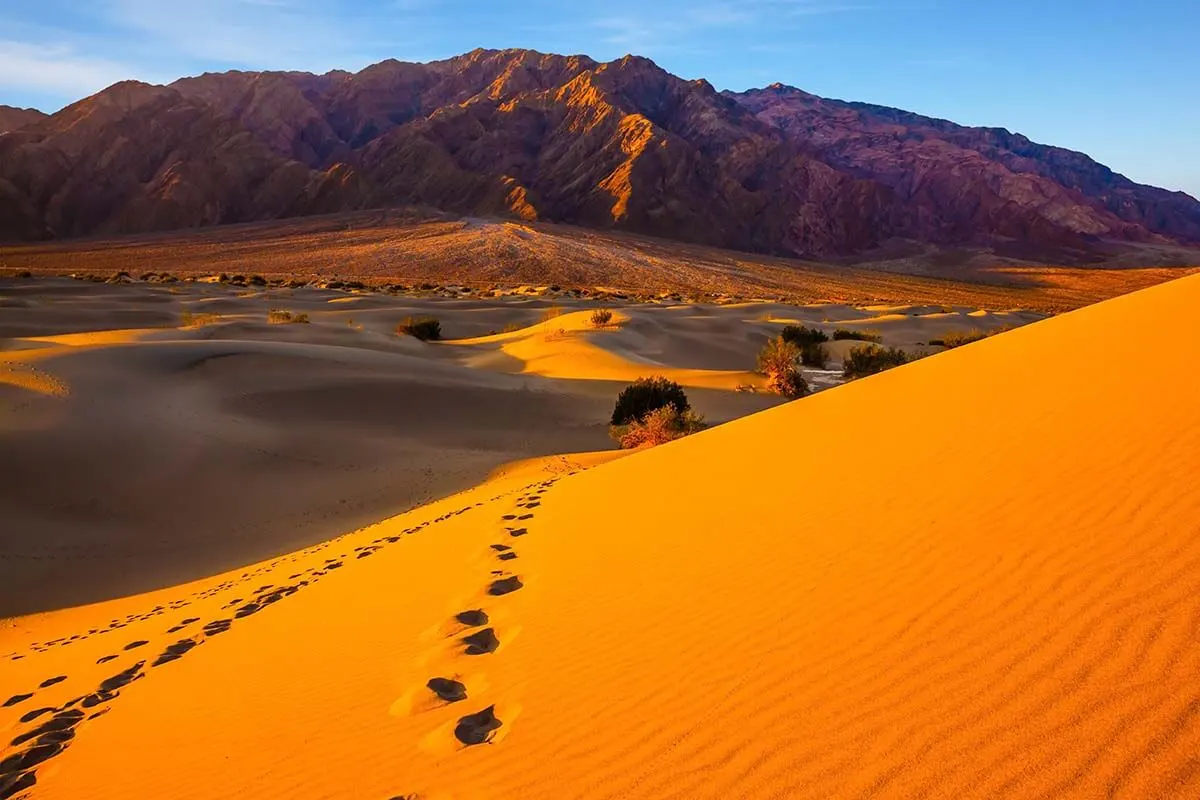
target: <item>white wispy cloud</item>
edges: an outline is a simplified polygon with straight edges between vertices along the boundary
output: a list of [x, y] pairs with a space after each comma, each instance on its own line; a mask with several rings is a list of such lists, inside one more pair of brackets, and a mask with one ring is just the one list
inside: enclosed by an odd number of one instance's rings
[[718, 0], [690, 5], [676, 13], [662, 13], [661, 8], [653, 11], [598, 17], [592, 21], [592, 27], [599, 32], [601, 42], [641, 54], [653, 54], [696, 49], [695, 38], [723, 29], [746, 28], [757, 25], [770, 24], [774, 30], [802, 25], [800, 18], [865, 11], [871, 9], [869, 5], [838, 0]]
[[134, 71], [129, 66], [105, 59], [86, 56], [75, 51], [71, 46], [63, 44], [34, 44], [0, 39], [0, 87], [41, 90], [49, 93], [80, 96], [92, 93], [121, 80], [133, 77]]

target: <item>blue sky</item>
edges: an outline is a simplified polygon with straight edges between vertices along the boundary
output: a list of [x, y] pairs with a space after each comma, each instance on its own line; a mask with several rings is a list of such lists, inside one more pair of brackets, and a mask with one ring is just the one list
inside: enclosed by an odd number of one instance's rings
[[744, 89], [780, 81], [826, 96], [880, 103], [969, 124], [1006, 127], [1039, 141], [1081, 150], [1134, 179], [1200, 196], [1200, 3], [1195, 0], [1009, 0], [1004, 3], [969, 0], [623, 0], [586, 3], [492, 0], [5, 0], [0, 7], [0, 103], [53, 110], [125, 77], [160, 83], [211, 69], [355, 69], [387, 57], [421, 61], [442, 58], [478, 47], [529, 47], [548, 52], [585, 53], [603, 61], [631, 52], [650, 57], [665, 68], [686, 78], [705, 77], [718, 88]]

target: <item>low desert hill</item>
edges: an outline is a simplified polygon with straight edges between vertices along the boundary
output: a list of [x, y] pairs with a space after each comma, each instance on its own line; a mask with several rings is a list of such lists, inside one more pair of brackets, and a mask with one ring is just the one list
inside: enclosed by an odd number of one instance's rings
[[457, 213], [576, 224], [772, 255], [875, 260], [879, 252], [919, 253], [930, 247], [974, 247], [1043, 264], [1089, 264], [1140, 254], [1142, 266], [1160, 264], [1143, 247], [1200, 245], [1200, 202], [1185, 194], [1137, 184], [1079, 153], [1041, 145], [1002, 129], [968, 128], [892, 109], [827, 100], [779, 85], [740, 94], [717, 92], [705, 79], [684, 80], [635, 55], [608, 62], [521, 50], [479, 50], [426, 65], [386, 60], [355, 73], [231, 72], [185, 78], [163, 87], [126, 80], [0, 137], [0, 239], [21, 240], [145, 232], [416, 204]]
[[47, 115], [35, 109], [27, 108], [18, 108], [4, 105], [0, 105], [0, 135], [15, 130], [45, 118]]
[[8, 742], [0, 756], [5, 792], [42, 799], [287, 797], [370, 798], [919, 798], [1066, 797], [1189, 798], [1200, 795], [1200, 637], [1200, 492], [1200, 385], [1196, 372], [1200, 277], [1191, 277], [1046, 320], [617, 460], [595, 453], [524, 463], [480, 486], [373, 526], [242, 569], [152, 593], [10, 620], [0, 630], [0, 726]]
[[196, 231], [0, 246], [0, 276], [24, 273], [85, 276], [106, 280], [124, 273], [134, 278], [240, 276], [325, 285], [334, 280], [376, 286], [467, 287], [486, 296], [494, 287], [558, 287], [566, 291], [595, 289], [643, 297], [665, 295], [696, 302], [765, 298], [798, 303], [824, 302], [904, 305], [947, 304], [999, 310], [1019, 308], [1053, 312], [1076, 308], [1190, 273], [1195, 266], [1132, 267], [1142, 259], [1161, 265], [1193, 263], [1190, 250], [1145, 246], [1138, 257], [1118, 261], [1103, 269], [1035, 265], [966, 247], [912, 256], [903, 252], [877, 253], [862, 267], [755, 255], [614, 231], [596, 231], [574, 226], [496, 218], [462, 217], [414, 207], [217, 227]]

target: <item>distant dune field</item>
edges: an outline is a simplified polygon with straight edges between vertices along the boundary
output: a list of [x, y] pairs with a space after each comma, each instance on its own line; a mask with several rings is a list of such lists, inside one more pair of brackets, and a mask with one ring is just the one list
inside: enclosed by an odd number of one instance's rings
[[[477, 484], [501, 464], [524, 458], [612, 448], [606, 425], [619, 389], [642, 376], [665, 375], [680, 382], [711, 424], [777, 405], [779, 397], [736, 390], [762, 387], [762, 378], [752, 373], [758, 348], [788, 322], [878, 330], [888, 343], [926, 352], [922, 344], [949, 330], [993, 330], [1039, 319], [1040, 314], [926, 307], [640, 304], [615, 305], [614, 324], [595, 330], [589, 313], [601, 303], [542, 294], [460, 299], [196, 283], [111, 285], [60, 279], [0, 280], [0, 518], [0, 616], [46, 610], [169, 586], [289, 552]], [[447, 342], [427, 343], [394, 334], [397, 322], [430, 313], [440, 317]], [[270, 324], [271, 309], [309, 318], [308, 324]], [[810, 374], [815, 389], [836, 382], [836, 373]]]
[[[204, 579], [81, 607], [9, 619], [0, 628], [1, 786], [41, 798], [714, 798], [1191, 798], [1200, 796], [1200, 495], [1194, 481], [1200, 470], [1200, 277], [1191, 277], [1033, 324], [618, 459], [612, 450], [524, 459], [483, 483], [379, 523]], [[4, 368], [45, 376], [0, 388], [29, 442], [24, 463], [56, 428], [55, 403], [87, 402], [90, 379], [128, 381], [91, 420], [125, 417], [120, 432], [171, 413], [205, 442], [260, 435], [268, 452], [274, 418], [300, 427], [330, 424], [327, 459], [356, 423], [372, 438], [388, 427], [373, 404], [402, 409], [410, 383], [362, 407], [320, 394], [343, 382], [362, 394], [384, 374], [460, 390], [434, 397], [403, 428], [415, 437], [443, 402], [452, 421], [519, 392], [564, 393], [563, 418], [583, 427], [611, 402], [610, 385], [569, 372], [580, 365], [556, 356], [556, 344], [604, 350], [608, 370], [634, 359], [639, 336], [659, 345], [667, 368], [732, 370], [715, 350], [710, 363], [676, 361], [667, 332], [698, 337], [702, 319], [719, 320], [729, 340], [747, 309], [622, 307], [623, 329], [574, 333], [569, 311], [548, 339], [541, 328], [428, 348], [381, 333], [402, 307], [339, 308], [329, 295], [301, 289], [292, 305], [323, 315], [309, 330], [281, 334], [239, 318], [205, 329], [144, 331], [54, 342], [10, 337]], [[154, 470], [141, 468], [135, 486], [161, 504], [254, 506], [256, 491], [144, 481]], [[538, 306], [509, 299], [502, 312], [471, 304], [442, 317], [477, 338], [501, 320], [537, 322]], [[875, 326], [908, 318], [902, 309], [841, 309]], [[256, 300], [214, 295], [206, 303], [247, 317]], [[301, 495], [340, 478], [324, 465], [295, 486]], [[695, 389], [719, 404], [763, 397], [718, 389]], [[235, 468], [239, 478], [276, 466], [251, 462]], [[778, 325], [754, 312], [746, 326]], [[531, 414], [554, 414], [549, 396]]]

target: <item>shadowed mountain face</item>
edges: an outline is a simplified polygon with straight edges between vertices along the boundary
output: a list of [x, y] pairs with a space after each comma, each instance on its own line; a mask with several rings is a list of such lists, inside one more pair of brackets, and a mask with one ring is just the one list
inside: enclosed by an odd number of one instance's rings
[[0, 105], [0, 135], [9, 131], [13, 131], [44, 118], [45, 114], [35, 109], [25, 109], [8, 106]]
[[[735, 249], [800, 256], [848, 256], [901, 240], [933, 244], [986, 246], [1019, 258], [1083, 261], [1110, 242], [1200, 242], [1200, 203], [1186, 195], [1134, 184], [1081, 154], [1036, 144], [1003, 130], [967, 128], [891, 109], [827, 100], [781, 85], [739, 94], [716, 92], [707, 82], [682, 80], [635, 56], [608, 63], [520, 50], [477, 51], [445, 61], [417, 65], [387, 60], [356, 73], [229, 72], [183, 79], [166, 88], [123, 82], [46, 118], [15, 117], [20, 129], [0, 136], [0, 236], [9, 240], [151, 231], [403, 204], [425, 205], [463, 214], [497, 214], [625, 230]], [[13, 124], [0, 108], [0, 131]]]

